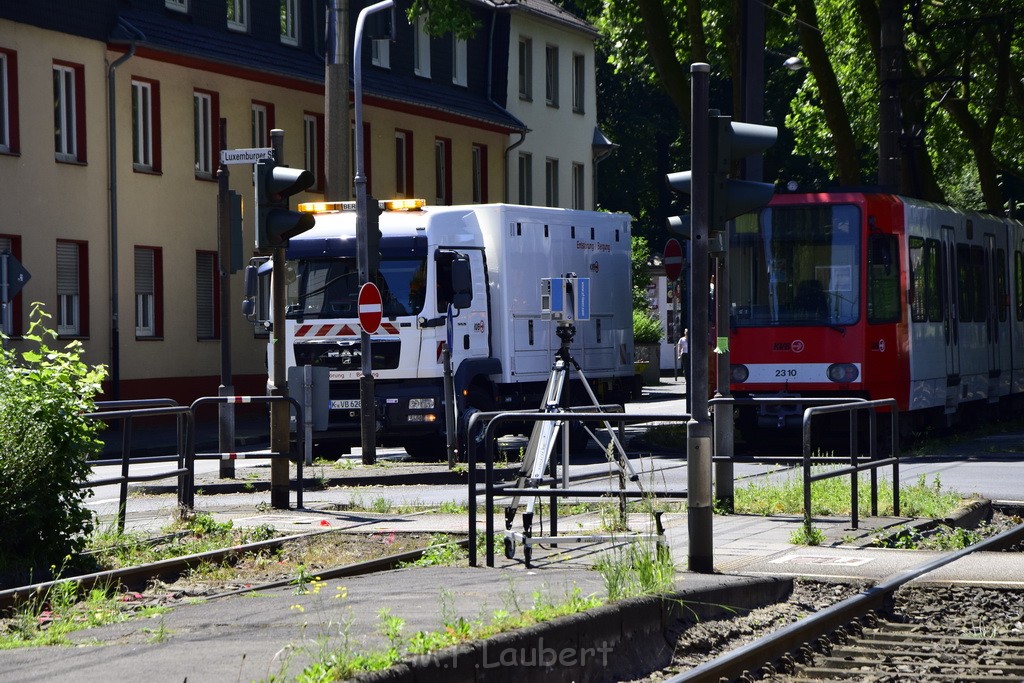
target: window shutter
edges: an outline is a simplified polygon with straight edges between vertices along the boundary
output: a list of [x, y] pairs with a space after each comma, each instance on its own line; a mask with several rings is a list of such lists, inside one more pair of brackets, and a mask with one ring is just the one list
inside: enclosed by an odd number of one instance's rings
[[58, 242], [57, 247], [57, 291], [58, 295], [78, 293], [79, 274], [78, 253], [78, 244], [63, 242]]

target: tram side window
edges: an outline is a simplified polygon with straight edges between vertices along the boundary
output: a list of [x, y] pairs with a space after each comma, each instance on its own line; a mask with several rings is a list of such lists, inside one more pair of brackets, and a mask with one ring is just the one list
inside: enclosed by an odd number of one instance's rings
[[970, 246], [963, 244], [958, 244], [956, 248], [957, 267], [958, 301], [959, 315], [961, 322], [974, 321], [974, 307], [976, 283], [974, 282], [970, 254]]
[[867, 305], [869, 323], [898, 322], [900, 317], [898, 248], [895, 236], [887, 235], [877, 235], [870, 238], [869, 251]]
[[971, 246], [971, 259], [974, 272], [973, 276], [975, 285], [974, 292], [975, 296], [974, 313], [973, 321], [978, 322], [985, 322], [988, 317], [988, 303], [990, 299], [989, 287], [991, 282], [988, 270], [988, 263], [985, 259], [983, 250], [981, 246]]
[[1008, 300], [1008, 289], [1006, 277], [1006, 251], [1000, 248], [996, 250], [995, 259], [993, 264], [995, 279], [994, 283], [996, 296], [995, 304], [997, 309], [997, 317], [999, 322], [1006, 322], [1007, 318]]
[[911, 288], [910, 307], [913, 322], [940, 322], [944, 321], [943, 302], [941, 294], [940, 250], [938, 241], [934, 239], [925, 239], [918, 237], [910, 237]]

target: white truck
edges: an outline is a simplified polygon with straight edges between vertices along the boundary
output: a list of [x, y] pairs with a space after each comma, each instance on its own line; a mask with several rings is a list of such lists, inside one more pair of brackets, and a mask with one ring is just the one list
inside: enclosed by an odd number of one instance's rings
[[[416, 458], [445, 458], [445, 425], [442, 344], [447, 338], [447, 313], [456, 281], [466, 281], [467, 264], [472, 300], [453, 317], [451, 356], [460, 433], [471, 411], [538, 409], [560, 342], [556, 334], [557, 322], [542, 314], [542, 281], [546, 278], [589, 277], [589, 320], [575, 322], [577, 333], [569, 348], [601, 402], [623, 402], [634, 392], [630, 238], [630, 216], [622, 214], [499, 204], [430, 207], [418, 202], [395, 211], [390, 202], [381, 202], [378, 286], [383, 303], [383, 319], [371, 342], [378, 445], [400, 446]], [[313, 203], [298, 207], [316, 214], [316, 227], [291, 239], [287, 249], [286, 366], [326, 366], [329, 370], [329, 413], [327, 430], [314, 435], [358, 444], [360, 431], [359, 378], [363, 375], [357, 299], [360, 287], [356, 255], [356, 216], [353, 203]], [[573, 371], [572, 405], [591, 403]]]

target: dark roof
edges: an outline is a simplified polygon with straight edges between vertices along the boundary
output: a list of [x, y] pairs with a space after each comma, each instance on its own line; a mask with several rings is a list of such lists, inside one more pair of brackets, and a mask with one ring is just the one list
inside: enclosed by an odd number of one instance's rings
[[505, 7], [517, 11], [521, 11], [552, 21], [595, 37], [599, 34], [593, 25], [570, 12], [556, 5], [550, 0], [483, 0], [488, 4], [497, 7]]
[[[176, 21], [164, 14], [124, 8], [120, 15], [131, 27], [121, 25], [111, 34], [110, 42], [123, 43], [137, 37], [137, 45], [162, 52], [301, 81], [316, 87], [323, 87], [325, 69], [323, 57], [308, 49], [295, 48], [275, 41], [258, 40], [249, 35]], [[453, 116], [466, 118], [511, 132], [526, 131], [527, 125], [484, 96], [456, 86], [370, 68], [363, 71], [364, 95], [432, 110]], [[141, 33], [143, 37], [133, 36], [132, 28]]]

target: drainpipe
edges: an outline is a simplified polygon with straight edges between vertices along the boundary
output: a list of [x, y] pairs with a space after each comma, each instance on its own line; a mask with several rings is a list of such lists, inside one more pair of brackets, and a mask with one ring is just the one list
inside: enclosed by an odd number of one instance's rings
[[[487, 96], [491, 104], [512, 118], [516, 118], [507, 109], [496, 102], [493, 97], [493, 67], [494, 35], [498, 11], [502, 9], [511, 9], [514, 5], [502, 5], [493, 7], [492, 18], [489, 30], [487, 80]], [[518, 141], [506, 147], [503, 153], [504, 174], [503, 181], [504, 185], [503, 192], [503, 203], [509, 203], [509, 160], [511, 152], [516, 148], [524, 143], [527, 133], [531, 131], [528, 129], [519, 133], [520, 137]]]
[[136, 41], [145, 39], [144, 34], [124, 19], [119, 17], [118, 26], [133, 35], [127, 52], [108, 66], [108, 173], [109, 207], [110, 271], [110, 301], [111, 313], [110, 348], [111, 396], [113, 400], [120, 400], [119, 315], [119, 294], [117, 187], [115, 70], [134, 55], [136, 50]]

